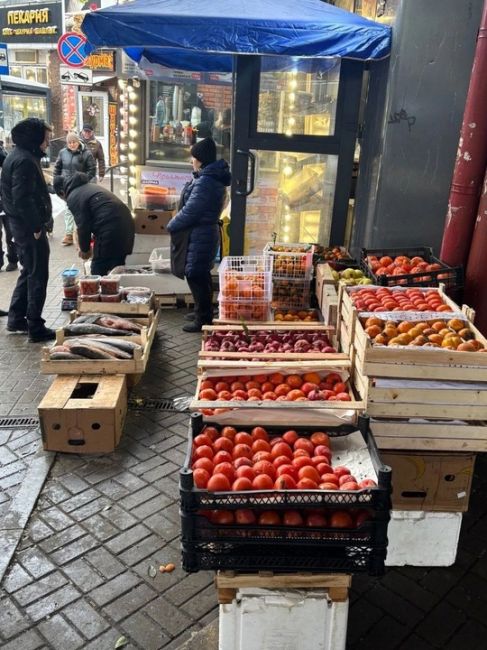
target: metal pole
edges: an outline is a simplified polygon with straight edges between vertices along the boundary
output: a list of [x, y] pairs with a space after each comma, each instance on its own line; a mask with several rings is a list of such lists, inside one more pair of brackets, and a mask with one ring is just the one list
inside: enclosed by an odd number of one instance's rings
[[466, 265], [474, 227], [482, 181], [487, 161], [487, 113], [486, 109], [487, 87], [487, 0], [484, 0], [484, 4], [465, 108], [451, 187], [446, 220], [440, 255], [441, 259], [452, 265]]
[[482, 194], [480, 200], [466, 271], [464, 298], [465, 303], [474, 308], [476, 313], [475, 320], [475, 324], [486, 337], [487, 335], [487, 287], [486, 276], [487, 264], [486, 260], [487, 242], [487, 169], [484, 178]]

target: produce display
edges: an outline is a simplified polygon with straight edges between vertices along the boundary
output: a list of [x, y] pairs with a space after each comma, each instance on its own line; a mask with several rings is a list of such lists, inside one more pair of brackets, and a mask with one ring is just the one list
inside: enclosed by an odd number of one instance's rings
[[314, 352], [335, 353], [336, 349], [332, 346], [326, 333], [317, 331], [283, 330], [261, 330], [249, 332], [235, 330], [227, 331], [223, 330], [211, 332], [204, 342], [203, 347], [205, 351], [218, 352], [272, 353], [301, 353], [305, 354]]
[[332, 372], [323, 377], [318, 372], [312, 372], [301, 374], [290, 374], [286, 375], [280, 372], [245, 376], [215, 377], [204, 379], [199, 386], [198, 399], [208, 401], [335, 401], [351, 401], [349, 388], [338, 373]]
[[423, 255], [410, 256], [403, 254], [394, 255], [390, 254], [379, 255], [370, 254], [366, 255], [364, 261], [370, 273], [377, 283], [391, 285], [408, 285], [416, 283], [428, 284], [434, 284], [442, 281], [452, 286], [462, 277], [456, 271], [461, 271], [460, 267], [453, 268], [446, 265], [426, 251], [430, 249], [421, 249], [425, 251]]
[[270, 305], [272, 294], [272, 277], [271, 273], [272, 261], [262, 256], [243, 256], [241, 257], [224, 257], [220, 265], [219, 274], [220, 293], [218, 298], [219, 304], [219, 319], [226, 320], [264, 321], [270, 318]]
[[276, 308], [285, 307], [305, 308], [309, 306], [310, 300], [310, 283], [308, 279], [302, 280], [273, 278], [272, 307]]
[[483, 343], [475, 338], [475, 334], [470, 328], [467, 321], [456, 318], [449, 320], [403, 321], [385, 320], [374, 316], [360, 319], [367, 335], [371, 338], [374, 344], [389, 346], [414, 346], [440, 348], [465, 352], [486, 351]]
[[312, 267], [313, 246], [306, 244], [288, 244], [290, 245], [275, 243], [277, 244], [268, 244], [264, 249], [264, 255], [269, 256], [273, 259], [272, 273], [274, 278], [278, 277], [292, 279], [305, 279], [309, 281]]
[[451, 312], [452, 308], [445, 303], [438, 290], [434, 289], [422, 290], [418, 288], [405, 289], [400, 291], [392, 289], [388, 287], [381, 287], [379, 288], [367, 288], [355, 290], [349, 293], [350, 298], [356, 309], [360, 311], [378, 312], [391, 311], [410, 311]]
[[348, 286], [363, 285], [369, 285], [373, 282], [370, 278], [366, 277], [363, 271], [359, 269], [351, 268], [347, 268], [341, 271], [331, 270], [332, 275], [336, 282], [341, 281], [344, 285]]
[[72, 336], [97, 334], [112, 336], [134, 334], [141, 334], [142, 326], [132, 320], [108, 314], [98, 313], [90, 313], [78, 316], [70, 323], [64, 326], [63, 329], [65, 336]]
[[270, 303], [264, 302], [253, 302], [244, 303], [233, 300], [228, 300], [219, 298], [219, 317], [221, 320], [238, 321], [268, 321], [270, 317]]
[[351, 259], [350, 253], [342, 247], [338, 246], [331, 247], [315, 246], [315, 254], [319, 255], [320, 257], [326, 261], [345, 261]]
[[319, 322], [320, 320], [318, 312], [316, 309], [275, 309], [272, 320], [280, 322]]
[[316, 508], [312, 510], [289, 509], [282, 512], [272, 509], [260, 511], [249, 508], [233, 510], [202, 511], [202, 514], [208, 518], [211, 523], [221, 525], [230, 525], [237, 524], [247, 526], [253, 525], [262, 526], [282, 526], [296, 528], [304, 527], [309, 528], [321, 528], [344, 529], [359, 528], [367, 521], [372, 520], [372, 513], [366, 509], [334, 510], [323, 508]]

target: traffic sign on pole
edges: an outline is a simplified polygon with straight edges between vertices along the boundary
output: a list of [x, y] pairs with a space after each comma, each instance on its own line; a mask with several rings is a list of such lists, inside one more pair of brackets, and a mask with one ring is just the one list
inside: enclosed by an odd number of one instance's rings
[[85, 47], [87, 43], [87, 39], [84, 35], [74, 32], [67, 32], [60, 37], [57, 46], [58, 54], [62, 62], [72, 67], [82, 67], [85, 63], [88, 56], [85, 51]]

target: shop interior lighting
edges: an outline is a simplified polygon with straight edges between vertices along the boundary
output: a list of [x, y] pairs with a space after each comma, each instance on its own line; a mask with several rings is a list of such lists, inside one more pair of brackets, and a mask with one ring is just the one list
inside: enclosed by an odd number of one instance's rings
[[286, 165], [283, 169], [283, 174], [288, 177], [292, 175], [293, 174], [293, 170], [291, 166], [290, 165]]
[[131, 162], [135, 162], [137, 158], [135, 154], [131, 153], [129, 153], [128, 156], [128, 160]]
[[123, 89], [124, 88], [126, 84], [126, 80], [122, 79], [120, 79], [119, 78], [118, 83], [119, 88]]
[[122, 166], [121, 168], [120, 166], [120, 172], [123, 174], [127, 173], [128, 170], [127, 167]]
[[125, 162], [127, 159], [127, 155], [123, 154], [121, 154], [120, 157], [121, 162]]
[[129, 124], [129, 125], [133, 126], [137, 124], [138, 121], [136, 117], [132, 116], [130, 116], [128, 120]]
[[132, 114], [133, 113], [137, 112], [138, 108], [136, 104], [129, 104], [129, 110]]
[[138, 136], [138, 132], [134, 129], [129, 129], [128, 135], [129, 133], [130, 138], [136, 138]]
[[128, 145], [128, 148], [133, 151], [134, 150], [137, 148], [137, 143], [133, 141], [130, 141]]

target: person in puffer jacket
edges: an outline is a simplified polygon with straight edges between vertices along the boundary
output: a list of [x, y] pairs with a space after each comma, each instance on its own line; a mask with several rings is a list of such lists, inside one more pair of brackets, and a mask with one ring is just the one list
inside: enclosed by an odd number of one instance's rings
[[[66, 146], [60, 151], [54, 167], [54, 176], [62, 176], [65, 180], [69, 180], [73, 176], [75, 172], [83, 172], [87, 174], [90, 180], [95, 178], [96, 174], [96, 162], [89, 148], [82, 143], [78, 135], [73, 132], [69, 132], [66, 137]], [[64, 212], [65, 229], [65, 235], [62, 241], [63, 246], [68, 246], [73, 244], [74, 217], [68, 207]]]
[[211, 272], [219, 243], [219, 218], [225, 203], [227, 188], [231, 182], [231, 174], [227, 163], [224, 159], [216, 160], [216, 145], [212, 138], [206, 138], [192, 146], [191, 151], [193, 171], [193, 179], [185, 185], [182, 191], [178, 213], [168, 222], [167, 229], [171, 236], [171, 255], [175, 253], [176, 242], [182, 242], [186, 249], [184, 273], [194, 300], [194, 321], [183, 327], [184, 332], [199, 332], [204, 324], [211, 324], [213, 315], [212, 302], [213, 294]]

